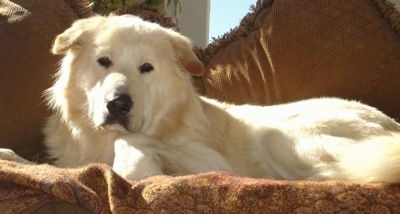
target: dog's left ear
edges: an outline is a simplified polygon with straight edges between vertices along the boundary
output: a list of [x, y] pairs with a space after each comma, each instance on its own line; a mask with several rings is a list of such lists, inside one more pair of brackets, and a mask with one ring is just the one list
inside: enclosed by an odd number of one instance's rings
[[94, 29], [98, 28], [99, 24], [105, 21], [105, 17], [98, 16], [94, 16], [89, 18], [79, 20], [73, 23], [73, 25], [62, 33], [57, 36], [54, 42], [52, 49], [52, 54], [65, 54], [68, 50], [82, 46], [89, 40], [93, 30]]
[[187, 38], [174, 31], [170, 30], [169, 33], [170, 39], [177, 57], [184, 69], [194, 76], [202, 76], [204, 72], [204, 67], [202, 63], [193, 52], [190, 40]]

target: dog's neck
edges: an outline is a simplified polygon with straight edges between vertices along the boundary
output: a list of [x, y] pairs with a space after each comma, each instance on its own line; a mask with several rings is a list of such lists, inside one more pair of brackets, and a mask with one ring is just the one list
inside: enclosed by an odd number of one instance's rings
[[204, 142], [207, 146], [221, 152], [224, 148], [219, 148], [222, 138], [226, 137], [224, 133], [229, 132], [226, 130], [217, 130], [211, 127], [227, 127], [217, 125], [217, 123], [226, 123], [231, 116], [224, 110], [231, 105], [223, 103], [219, 103], [214, 100], [199, 96], [194, 87], [186, 91], [187, 95], [185, 100], [180, 105], [166, 113], [158, 123], [150, 128], [142, 131], [145, 134], [166, 143], [174, 145], [184, 145], [190, 142]]
[[[204, 113], [201, 99], [200, 98], [193, 87], [184, 92], [186, 93], [185, 97], [182, 102], [177, 105], [173, 108], [166, 112], [160, 118], [156, 124], [152, 123], [152, 126], [140, 131], [147, 135], [155, 138], [163, 142], [171, 142], [176, 141], [179, 137], [179, 141], [186, 140], [190, 140], [186, 138], [189, 137], [191, 140], [200, 138], [205, 135], [204, 131], [208, 125], [208, 121], [206, 116]], [[190, 132], [190, 137], [186, 135]]]

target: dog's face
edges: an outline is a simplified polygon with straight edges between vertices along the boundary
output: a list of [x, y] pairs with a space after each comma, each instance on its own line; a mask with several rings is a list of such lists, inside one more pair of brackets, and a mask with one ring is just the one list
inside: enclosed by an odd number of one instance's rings
[[78, 21], [56, 38], [53, 48], [53, 54], [66, 54], [61, 67], [59, 76], [54, 85], [49, 91], [50, 102], [56, 109], [62, 113], [64, 120], [84, 121], [99, 130], [108, 131], [136, 132], [150, 128], [170, 111], [178, 108], [184, 101], [185, 91], [190, 83], [190, 75], [202, 75], [203, 67], [192, 51], [189, 40], [174, 31], [160, 27], [159, 25], [146, 22], [136, 17], [130, 16], [112, 16], [107, 18], [103, 17], [94, 17]]

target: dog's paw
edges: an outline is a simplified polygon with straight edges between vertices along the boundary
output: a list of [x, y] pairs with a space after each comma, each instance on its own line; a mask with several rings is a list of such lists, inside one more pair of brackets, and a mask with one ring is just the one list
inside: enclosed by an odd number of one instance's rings
[[163, 173], [161, 168], [161, 164], [156, 155], [157, 151], [156, 147], [151, 143], [160, 143], [155, 140], [143, 135], [139, 134], [132, 134], [119, 139], [115, 142], [115, 157], [113, 165], [113, 170], [126, 179], [138, 181], [151, 176], [164, 174]]
[[16, 154], [15, 152], [10, 149], [2, 148], [0, 148], [0, 160], [4, 160], [17, 162], [20, 163], [30, 163], [30, 162]]

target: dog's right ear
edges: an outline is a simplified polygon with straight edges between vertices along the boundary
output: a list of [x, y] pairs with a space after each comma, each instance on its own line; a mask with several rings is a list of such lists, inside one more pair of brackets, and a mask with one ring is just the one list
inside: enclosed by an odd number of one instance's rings
[[84, 44], [90, 35], [93, 29], [97, 27], [99, 23], [103, 21], [104, 17], [94, 16], [94, 17], [83, 19], [77, 21], [69, 28], [62, 33], [57, 36], [54, 42], [52, 49], [52, 54], [64, 54], [72, 48], [78, 47]]
[[202, 76], [204, 72], [204, 67], [202, 63], [197, 57], [193, 51], [192, 48], [191, 41], [186, 37], [176, 32], [171, 30], [167, 30], [166, 32], [167, 32], [170, 38], [171, 43], [176, 55], [179, 62], [185, 70], [194, 76]]

